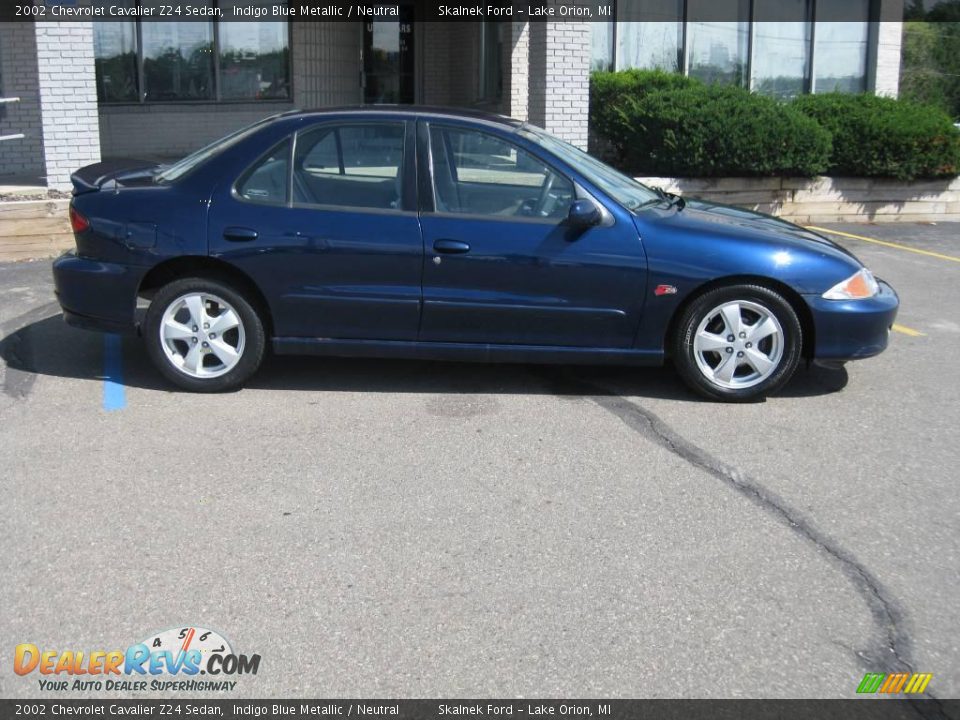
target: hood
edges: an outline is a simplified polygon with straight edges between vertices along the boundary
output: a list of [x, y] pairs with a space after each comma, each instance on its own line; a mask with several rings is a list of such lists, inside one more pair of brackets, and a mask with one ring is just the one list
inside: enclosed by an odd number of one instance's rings
[[662, 218], [662, 222], [678, 230], [696, 233], [730, 235], [739, 239], [767, 243], [773, 242], [793, 249], [811, 251], [860, 263], [853, 254], [836, 243], [812, 231], [784, 220], [760, 213], [736, 207], [699, 200], [688, 199], [683, 210], [678, 210]]
[[78, 170], [71, 175], [75, 195], [96, 191], [102, 189], [112, 189], [119, 187], [151, 185], [158, 165], [155, 161], [129, 159], [114, 159], [86, 166]]

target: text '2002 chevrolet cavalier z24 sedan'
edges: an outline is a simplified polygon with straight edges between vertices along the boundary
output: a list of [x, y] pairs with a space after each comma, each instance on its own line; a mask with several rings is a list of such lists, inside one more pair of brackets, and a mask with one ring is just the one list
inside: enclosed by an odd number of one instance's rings
[[381, 107], [281, 114], [245, 128], [169, 166], [102, 163], [76, 171], [70, 215], [77, 246], [53, 264], [57, 294], [69, 324], [103, 331], [140, 333], [155, 364], [169, 380], [191, 391], [216, 391], [238, 386], [255, 373], [269, 345], [278, 353], [517, 362], [659, 364], [669, 357], [691, 388], [713, 399], [739, 401], [761, 398], [783, 387], [802, 360], [834, 364], [878, 354], [885, 348], [898, 306], [897, 294], [847, 251], [811, 231], [758, 213], [683, 199], [643, 185], [535, 127], [499, 116], [431, 108]]

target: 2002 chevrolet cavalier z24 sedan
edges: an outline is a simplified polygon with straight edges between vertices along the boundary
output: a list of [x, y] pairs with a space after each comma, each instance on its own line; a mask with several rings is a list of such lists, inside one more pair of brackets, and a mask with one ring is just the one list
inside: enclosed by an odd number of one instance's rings
[[896, 293], [843, 248], [806, 229], [765, 215], [681, 198], [641, 184], [530, 124], [502, 117], [447, 109], [385, 106], [280, 114], [238, 131], [169, 166], [105, 162], [76, 171], [70, 214], [77, 247], [53, 263], [57, 295], [68, 323], [101, 331], [140, 333], [156, 366], [171, 382], [193, 391], [218, 391], [240, 385], [258, 369], [269, 343], [277, 353], [517, 362], [659, 364], [669, 357], [688, 386], [715, 400], [741, 401], [761, 398], [782, 388], [802, 360], [833, 364], [876, 355], [884, 349], [899, 305]]

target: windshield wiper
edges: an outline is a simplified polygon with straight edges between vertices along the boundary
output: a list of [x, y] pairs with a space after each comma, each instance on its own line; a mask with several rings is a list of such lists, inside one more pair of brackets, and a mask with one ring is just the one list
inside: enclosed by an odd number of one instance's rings
[[686, 202], [683, 197], [674, 193], [670, 193], [657, 186], [650, 187], [658, 196], [662, 200], [667, 202], [670, 207], [677, 206], [678, 211], [682, 211], [686, 206]]

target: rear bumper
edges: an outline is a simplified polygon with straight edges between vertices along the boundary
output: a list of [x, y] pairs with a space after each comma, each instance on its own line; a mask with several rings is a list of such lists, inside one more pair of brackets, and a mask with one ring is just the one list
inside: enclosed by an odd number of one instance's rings
[[79, 257], [73, 252], [68, 252], [53, 262], [53, 269], [56, 297], [62, 308], [66, 322], [77, 327], [111, 333], [134, 334], [138, 331], [135, 317], [137, 291], [146, 268], [102, 262]]
[[888, 345], [890, 331], [899, 309], [899, 299], [893, 288], [886, 282], [879, 281], [880, 291], [877, 296], [864, 300], [843, 301], [827, 300], [819, 296], [805, 296], [812, 313], [815, 327], [815, 360], [841, 362], [872, 357], [882, 352]]

